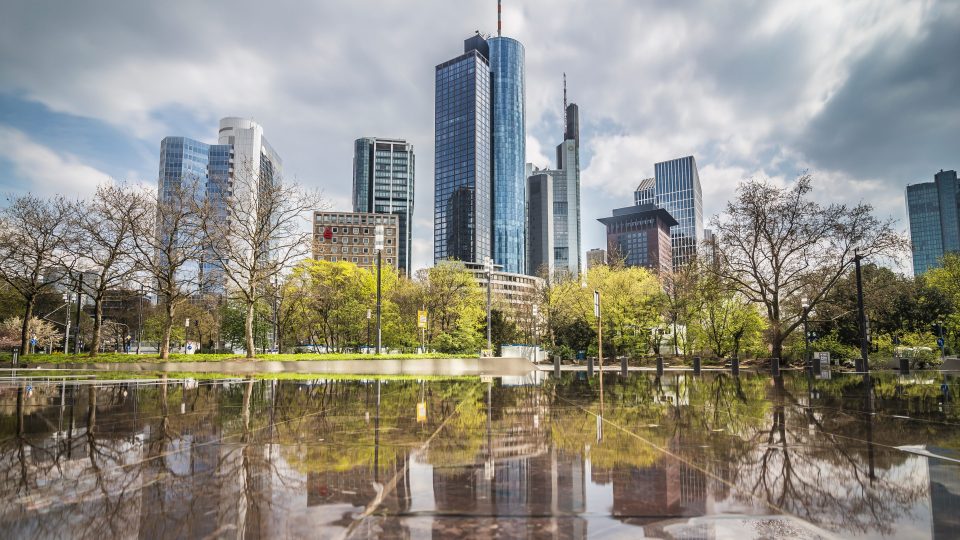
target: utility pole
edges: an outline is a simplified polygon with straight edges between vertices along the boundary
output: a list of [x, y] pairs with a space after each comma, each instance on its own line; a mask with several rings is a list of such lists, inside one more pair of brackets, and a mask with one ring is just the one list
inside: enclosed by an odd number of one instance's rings
[[859, 322], [860, 338], [861, 357], [857, 367], [857, 371], [869, 372], [868, 351], [869, 353], [867, 322], [864, 305], [861, 266], [862, 256], [856, 252], [854, 257], [857, 289], [858, 317]]

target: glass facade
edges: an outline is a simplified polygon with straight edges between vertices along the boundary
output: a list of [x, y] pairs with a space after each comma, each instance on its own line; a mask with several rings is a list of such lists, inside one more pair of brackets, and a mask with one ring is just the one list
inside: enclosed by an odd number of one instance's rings
[[521, 43], [512, 38], [495, 37], [488, 40], [492, 90], [492, 125], [493, 239], [493, 258], [496, 264], [502, 265], [505, 272], [522, 273], [526, 271], [525, 256], [525, 211], [524, 206], [526, 186], [525, 169], [525, 89], [524, 49]]
[[353, 191], [353, 212], [385, 213], [397, 215], [399, 223], [398, 268], [407, 275], [411, 276], [411, 264], [412, 222], [414, 199], [414, 177], [415, 163], [413, 146], [402, 140], [375, 138], [363, 138], [355, 140]]
[[913, 268], [916, 276], [940, 265], [940, 260], [946, 252], [960, 252], [960, 195], [960, 188], [955, 171], [941, 171], [935, 175], [935, 181], [906, 186], [907, 207], [912, 250]]
[[698, 246], [703, 237], [703, 229], [702, 192], [695, 160], [693, 156], [688, 156], [655, 164], [655, 205], [668, 211], [678, 223], [671, 231], [674, 268], [684, 265], [696, 256]]
[[491, 211], [492, 205], [491, 182], [491, 76], [485, 52], [486, 44], [480, 37], [467, 40], [464, 54], [436, 67], [435, 90], [435, 167], [434, 256], [435, 262], [448, 259], [476, 262], [491, 256]]

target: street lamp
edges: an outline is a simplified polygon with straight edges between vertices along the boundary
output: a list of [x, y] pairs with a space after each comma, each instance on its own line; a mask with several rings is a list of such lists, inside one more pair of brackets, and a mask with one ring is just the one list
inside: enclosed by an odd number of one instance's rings
[[803, 297], [801, 301], [802, 305], [802, 318], [804, 337], [805, 366], [812, 371], [812, 363], [810, 355], [810, 349], [808, 325], [808, 319], [810, 307], [809, 300]]
[[140, 293], [138, 299], [138, 326], [137, 339], [136, 354], [139, 355], [140, 353], [140, 346], [142, 341], [143, 325], [142, 314], [143, 316], [143, 307], [144, 287], [142, 284], [140, 288]]
[[538, 343], [538, 328], [539, 306], [536, 304], [532, 304], [532, 330], [534, 345], [534, 350], [535, 356], [537, 351]]
[[366, 313], [367, 327], [367, 331], [366, 348], [365, 353], [369, 354], [370, 345], [371, 337], [371, 323], [372, 313], [371, 309], [367, 309]]
[[190, 320], [189, 318], [185, 318], [185, 324], [184, 345], [184, 353], [188, 352], [187, 351], [188, 337], [188, 333], [190, 324]]
[[491, 301], [493, 262], [490, 257], [484, 257], [484, 269], [487, 279], [487, 349], [492, 351], [492, 322]]
[[64, 291], [63, 296], [63, 300], [67, 308], [65, 311], [65, 325], [64, 348], [64, 353], [65, 355], [69, 353], [69, 346], [71, 326], [71, 319], [69, 306], [69, 302], [70, 294]]
[[375, 249], [377, 253], [377, 277], [376, 300], [376, 327], [377, 331], [376, 342], [376, 354], [380, 355], [382, 343], [381, 320], [381, 276], [382, 254], [384, 246], [384, 229], [383, 225], [376, 225], [375, 230]]
[[868, 351], [868, 334], [867, 321], [864, 306], [861, 267], [861, 261], [863, 256], [856, 252], [854, 258], [857, 289], [858, 319], [859, 323], [861, 356], [857, 366], [857, 371], [869, 372]]

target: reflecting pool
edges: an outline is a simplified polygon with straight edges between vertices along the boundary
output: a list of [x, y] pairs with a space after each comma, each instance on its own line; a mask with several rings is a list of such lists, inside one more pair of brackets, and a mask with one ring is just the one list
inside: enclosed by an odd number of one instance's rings
[[658, 378], [653, 373], [605, 374], [602, 393], [598, 378], [570, 372], [560, 377], [369, 380], [338, 378], [287, 380], [248, 378], [200, 380], [178, 377], [103, 380], [63, 371], [31, 376], [4, 372], [0, 378], [0, 525], [5, 538], [284, 538], [288, 537], [381, 538], [773, 538], [959, 538], [960, 530], [960, 409], [956, 401], [960, 380], [945, 374], [842, 376], [816, 381], [796, 372], [780, 376], [669, 372]]

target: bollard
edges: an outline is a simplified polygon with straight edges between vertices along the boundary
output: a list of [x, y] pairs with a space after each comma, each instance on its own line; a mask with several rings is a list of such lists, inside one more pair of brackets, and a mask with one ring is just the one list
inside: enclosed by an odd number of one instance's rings
[[737, 376], [739, 376], [740, 368], [739, 358], [735, 357], [731, 359], [731, 369], [732, 375]]
[[656, 358], [656, 372], [658, 377], [663, 375], [664, 371], [664, 364], [663, 357], [658, 355]]
[[901, 374], [908, 374], [910, 370], [909, 367], [909, 358], [899, 358], [899, 370]]
[[594, 360], [592, 357], [588, 357], [587, 360], [587, 372], [588, 376], [593, 376], [594, 370]]
[[558, 379], [561, 375], [561, 361], [560, 356], [561, 355], [557, 354], [554, 357], [554, 374]]
[[775, 377], [780, 377], [780, 358], [771, 358], [770, 363], [772, 375]]
[[622, 374], [623, 376], [627, 376], [628, 372], [628, 364], [627, 357], [625, 356], [621, 358], [621, 368]]
[[701, 357], [697, 356], [693, 358], [693, 370], [695, 375], [700, 375], [701, 373]]

